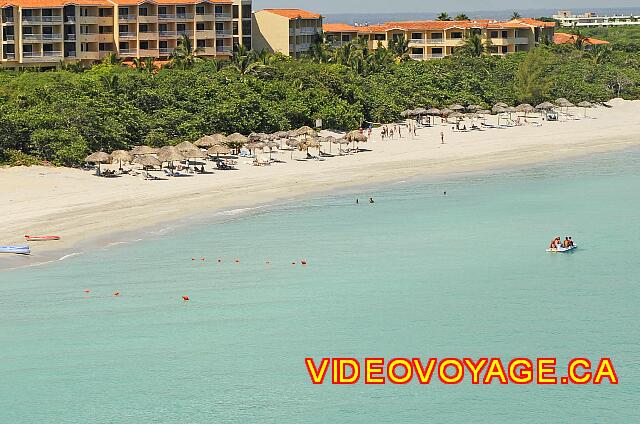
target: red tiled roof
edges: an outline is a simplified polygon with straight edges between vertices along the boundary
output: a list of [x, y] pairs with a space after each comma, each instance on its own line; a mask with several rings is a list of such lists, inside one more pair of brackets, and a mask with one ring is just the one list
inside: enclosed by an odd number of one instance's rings
[[[374, 33], [385, 32], [393, 30], [400, 30], [404, 31], [415, 30], [419, 31], [432, 30], [463, 29], [479, 28], [484, 29], [521, 29], [535, 27], [546, 27], [555, 26], [555, 23], [549, 23], [527, 18], [522, 18], [509, 21], [501, 21], [482, 19], [463, 21], [419, 21], [389, 22], [379, 25], [375, 25], [359, 27], [351, 27], [362, 33]], [[340, 24], [326, 24], [329, 25], [342, 25]], [[333, 31], [330, 29], [325, 29], [325, 31]]]
[[358, 32], [360, 28], [346, 24], [336, 23], [326, 23], [328, 24], [323, 24], [323, 31], [326, 32]]
[[291, 19], [301, 18], [304, 19], [318, 19], [323, 17], [319, 14], [307, 11], [300, 9], [262, 9], [265, 11], [281, 16]]
[[[573, 34], [561, 33], [554, 33], [554, 44], [574, 44], [578, 38], [578, 36]], [[583, 39], [583, 43], [591, 45], [602, 45], [611, 44], [607, 41], [593, 38], [585, 37]]]

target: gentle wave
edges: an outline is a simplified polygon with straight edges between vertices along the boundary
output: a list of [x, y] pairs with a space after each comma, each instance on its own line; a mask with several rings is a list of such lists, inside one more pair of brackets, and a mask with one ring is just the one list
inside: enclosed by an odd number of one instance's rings
[[72, 257], [78, 256], [83, 254], [83, 252], [74, 252], [63, 256], [58, 259], [58, 261], [62, 261]]

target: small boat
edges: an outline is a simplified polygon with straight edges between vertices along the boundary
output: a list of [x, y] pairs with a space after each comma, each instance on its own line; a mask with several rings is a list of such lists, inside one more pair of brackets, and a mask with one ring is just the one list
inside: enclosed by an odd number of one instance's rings
[[557, 253], [565, 253], [570, 252], [578, 248], [577, 244], [572, 246], [566, 248], [560, 247], [554, 248], [550, 248], [546, 249], [546, 252]]
[[45, 241], [54, 240], [58, 240], [61, 238], [58, 236], [36, 236], [26, 235], [24, 236], [27, 241]]
[[0, 253], [10, 253], [17, 254], [28, 255], [30, 254], [30, 250], [29, 246], [0, 246]]

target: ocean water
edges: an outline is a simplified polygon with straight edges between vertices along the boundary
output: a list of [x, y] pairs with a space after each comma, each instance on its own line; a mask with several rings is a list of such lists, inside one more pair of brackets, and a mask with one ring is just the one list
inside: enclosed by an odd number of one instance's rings
[[[0, 273], [0, 423], [470, 423], [639, 423], [640, 373], [639, 286], [640, 264], [640, 149], [518, 170], [466, 175], [431, 181], [410, 181], [349, 193], [301, 200], [247, 214], [229, 214], [131, 244], [119, 245], [38, 267]], [[471, 385], [468, 380], [450, 387], [434, 381], [431, 385], [311, 385], [304, 363], [306, 356], [457, 357], [557, 357], [561, 365], [572, 356], [611, 357], [621, 383], [617, 385]], [[550, 238], [571, 235], [580, 247], [574, 254], [556, 255], [544, 252]], [[375, 197], [376, 203], [355, 205], [355, 198]]]

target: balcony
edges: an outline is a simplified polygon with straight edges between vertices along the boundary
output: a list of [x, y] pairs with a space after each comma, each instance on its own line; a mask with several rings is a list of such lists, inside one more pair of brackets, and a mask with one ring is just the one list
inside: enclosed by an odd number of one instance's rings
[[61, 23], [64, 21], [63, 20], [62, 16], [58, 15], [50, 15], [46, 16], [42, 16], [41, 18], [41, 22], [46, 23]]
[[424, 54], [412, 54], [410, 55], [411, 59], [416, 60], [423, 60], [424, 58]]
[[179, 30], [177, 31], [176, 32], [178, 37], [183, 37], [181, 36], [185, 35], [189, 37], [192, 37], [194, 33], [193, 31], [189, 30]]
[[162, 56], [168, 56], [172, 54], [174, 49], [172, 48], [168, 48], [168, 47], [166, 48], [159, 48], [159, 54]]
[[59, 61], [63, 59], [63, 55], [62, 51], [46, 51], [42, 53], [38, 52], [23, 52], [23, 60], [27, 62], [35, 62], [39, 61], [46, 62], [55, 62]]
[[112, 25], [113, 19], [113, 17], [87, 16], [80, 16], [79, 19], [79, 23], [82, 24], [89, 24], [108, 25]]
[[64, 53], [65, 58], [76, 58], [77, 54], [76, 55], [76, 51], [68, 51]]
[[177, 36], [177, 32], [175, 31], [159, 31], [159, 37], [162, 38], [176, 38]]
[[464, 39], [462, 38], [453, 38], [449, 39], [446, 39], [444, 43], [447, 46], [451, 46], [455, 47], [456, 46], [460, 46], [462, 43], [463, 45]]
[[138, 15], [138, 22], [143, 23], [152, 23], [157, 22], [158, 18], [158, 15], [154, 15], [156, 14], [152, 15]]
[[428, 58], [431, 59], [440, 59], [445, 57], [444, 53], [431, 53], [433, 54], [428, 54]]
[[15, 60], [15, 53], [5, 53], [5, 59], [8, 60]]
[[14, 21], [14, 20], [13, 16], [7, 16], [2, 18], [2, 24], [5, 25], [3, 24], [9, 25], [13, 25]]
[[444, 43], [444, 39], [442, 38], [430, 38], [428, 39], [427, 40], [427, 44], [442, 44]]
[[60, 33], [54, 33], [52, 34], [43, 34], [41, 35], [41, 39], [44, 41], [62, 41], [63, 37], [64, 36]]
[[78, 37], [79, 41], [84, 42], [98, 42], [100, 37], [100, 34], [96, 33], [80, 33], [82, 34], [78, 34]]
[[137, 35], [135, 32], [120, 32], [119, 34], [119, 38], [122, 39], [136, 39]]
[[137, 16], [135, 15], [120, 15], [119, 18], [119, 22], [134, 22], [137, 20]]
[[71, 15], [67, 16], [65, 16], [64, 21], [65, 24], [75, 24], [76, 22], [75, 16]]
[[215, 13], [215, 20], [220, 21], [230, 21], [232, 18], [232, 14], [230, 13]]
[[139, 32], [138, 35], [138, 39], [141, 40], [154, 40], [158, 39], [159, 36], [157, 32]]
[[176, 13], [175, 18], [177, 20], [193, 20], [194, 18], [194, 14], [190, 13]]
[[138, 52], [138, 50], [136, 49], [120, 49], [118, 53], [121, 56], [136, 56]]
[[159, 14], [158, 16], [159, 20], [175, 20], [176, 16], [175, 14]]
[[232, 31], [228, 30], [215, 30], [216, 36], [223, 38], [228, 37], [232, 37]]
[[313, 27], [311, 28], [299, 28], [297, 31], [298, 34], [303, 35], [314, 35], [319, 33], [318, 28]]
[[219, 54], [232, 54], [233, 50], [231, 46], [223, 46], [220, 45], [216, 46], [216, 53]]
[[525, 37], [512, 37], [508, 38], [493, 38], [491, 39], [491, 43], [496, 46], [504, 46], [517, 44], [522, 45], [528, 45], [529, 43], [529, 39]]
[[141, 49], [138, 51], [139, 55], [139, 57], [158, 57], [159, 55], [159, 49], [155, 48], [151, 48], [149, 49]]
[[64, 36], [66, 42], [67, 41], [75, 41], [76, 39], [76, 34], [74, 33], [69, 33]]
[[3, 42], [7, 42], [11, 43], [15, 41], [15, 35], [13, 34], [6, 34], [5, 33]]
[[212, 21], [215, 19], [215, 15], [211, 13], [206, 13], [202, 14], [197, 14], [195, 15], [196, 21]]
[[23, 34], [22, 39], [26, 42], [37, 41], [41, 41], [42, 39], [42, 34]]
[[198, 47], [197, 54], [200, 56], [212, 56], [216, 55], [216, 48], [214, 47], [200, 47], [199, 49]]
[[422, 38], [419, 38], [415, 39], [410, 39], [409, 42], [411, 44], [424, 44], [425, 42], [426, 41]]
[[85, 51], [79, 53], [79, 58], [82, 59], [97, 60], [100, 58], [99, 53], [98, 51]]
[[200, 39], [211, 39], [215, 38], [216, 34], [216, 30], [200, 30], [196, 31], [196, 37]]

